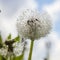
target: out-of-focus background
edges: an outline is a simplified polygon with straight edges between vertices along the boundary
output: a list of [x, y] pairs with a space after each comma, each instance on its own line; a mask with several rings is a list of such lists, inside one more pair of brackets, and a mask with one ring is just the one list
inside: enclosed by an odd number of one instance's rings
[[[49, 59], [52, 60], [60, 60], [60, 0], [0, 0], [0, 31], [2, 35], [4, 41], [10, 32], [12, 34], [12, 38], [16, 37], [17, 35], [16, 25], [16, 21], [19, 15], [20, 15], [20, 11], [25, 8], [36, 9], [40, 10], [42, 13], [42, 11], [46, 11], [51, 15], [53, 24], [53, 26], [52, 24], [53, 28], [51, 32], [47, 37], [43, 38], [39, 39], [41, 40], [35, 41], [35, 43], [33, 52], [33, 56], [32, 60], [44, 60], [44, 59], [47, 55], [46, 43], [49, 41], [51, 44], [49, 52]], [[27, 60], [27, 53], [25, 56], [25, 60]], [[28, 45], [28, 49], [29, 51], [29, 47]]]

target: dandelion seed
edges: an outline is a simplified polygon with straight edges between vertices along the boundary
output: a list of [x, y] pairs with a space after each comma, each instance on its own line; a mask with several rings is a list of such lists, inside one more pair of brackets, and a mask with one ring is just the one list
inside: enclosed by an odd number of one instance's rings
[[24, 43], [26, 42], [17, 42], [13, 44], [14, 47], [13, 52], [15, 56], [20, 56], [22, 54], [24, 47]]

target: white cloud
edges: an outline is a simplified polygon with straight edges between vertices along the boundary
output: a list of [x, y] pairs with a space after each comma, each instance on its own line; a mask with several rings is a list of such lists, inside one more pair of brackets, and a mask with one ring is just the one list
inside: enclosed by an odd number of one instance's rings
[[60, 39], [57, 33], [53, 31], [48, 37], [47, 39], [51, 41], [51, 45], [50, 56], [50, 60], [60, 60]]
[[[4, 19], [3, 21], [3, 18], [0, 22], [0, 29], [3, 39], [6, 39], [9, 33], [11, 33], [13, 38], [17, 36], [16, 26], [15, 25], [15, 21], [11, 21], [8, 19]], [[12, 18], [12, 20], [13, 20], [13, 19]], [[8, 20], [8, 21], [7, 22], [7, 20]]]
[[46, 10], [52, 17], [54, 21], [54, 22], [58, 19], [60, 11], [60, 0], [56, 0], [56, 1], [48, 5], [44, 5], [43, 8], [43, 10]]
[[7, 1], [3, 0], [1, 1], [0, 2], [1, 4], [0, 5], [2, 6], [1, 10], [2, 8], [2, 13], [4, 13], [5, 18], [12, 18], [12, 15], [13, 17], [18, 10], [20, 14], [20, 9], [24, 8], [28, 8], [33, 9], [37, 7], [37, 5], [35, 1], [36, 0], [16, 0], [18, 1], [12, 0], [7, 0], [9, 1], [5, 0]]
[[37, 2], [36, 4], [35, 0], [25, 0], [26, 3], [23, 5], [23, 7], [32, 9], [37, 8]]
[[[0, 14], [0, 30], [4, 39], [6, 38], [9, 33], [13, 33], [12, 34], [14, 38], [17, 34], [16, 27], [15, 23], [16, 24], [17, 17], [20, 15], [20, 11], [24, 8], [28, 8], [32, 9], [36, 8], [37, 4], [36, 5], [35, 0], [20, 0], [14, 1], [16, 0], [11, 1], [13, 0], [9, 1], [6, 0], [6, 2], [3, 0], [1, 2], [0, 0], [1, 5], [0, 3], [0, 8], [2, 12]], [[7, 4], [8, 3], [10, 4]], [[20, 5], [20, 3], [21, 3], [21, 4]], [[12, 5], [12, 6], [11, 7], [11, 5]]]

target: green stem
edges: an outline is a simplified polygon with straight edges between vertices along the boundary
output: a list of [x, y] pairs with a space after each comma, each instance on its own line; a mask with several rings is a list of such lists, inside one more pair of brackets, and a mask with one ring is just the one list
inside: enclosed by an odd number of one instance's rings
[[6, 60], [4, 57], [0, 55], [0, 60]]
[[10, 60], [12, 60], [12, 56], [10, 56]]
[[10, 60], [15, 60], [15, 56], [13, 55], [11, 55], [10, 58]]
[[6, 59], [7, 60], [13, 60], [11, 56], [7, 56]]
[[32, 53], [34, 42], [34, 40], [31, 40], [30, 50], [28, 60], [31, 60], [32, 58]]

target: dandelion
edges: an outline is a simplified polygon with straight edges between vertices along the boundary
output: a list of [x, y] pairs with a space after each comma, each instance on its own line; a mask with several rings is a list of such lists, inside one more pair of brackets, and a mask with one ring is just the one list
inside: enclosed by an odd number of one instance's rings
[[20, 43], [22, 42], [17, 42], [13, 44], [14, 47], [13, 52], [15, 56], [20, 56], [22, 53], [24, 48], [24, 44], [25, 42]]
[[0, 55], [1, 55], [6, 58], [6, 56], [10, 56], [13, 55], [13, 48], [12, 44], [15, 42], [11, 40], [12, 41], [6, 41], [0, 45], [2, 45], [2, 47], [0, 47]]
[[34, 41], [34, 40], [38, 39], [42, 37], [44, 37], [50, 32], [51, 28], [51, 20], [48, 14], [46, 13], [40, 14], [39, 11], [35, 10], [25, 9], [27, 10], [24, 10], [20, 16], [20, 17], [17, 22], [17, 28], [18, 34], [22, 37], [27, 39], [31, 39], [30, 51], [29, 55], [28, 60], [31, 60], [33, 47]]
[[0, 55], [4, 56], [5, 58], [7, 54], [7, 49], [5, 48], [0, 48]]
[[16, 42], [13, 40], [11, 40], [7, 41], [7, 40], [2, 44], [0, 44], [1, 45], [0, 48], [0, 56], [1, 54], [4, 58], [8, 59], [10, 56], [10, 58], [17, 57], [21, 55], [22, 55], [25, 43], [25, 42], [18, 41]]
[[17, 28], [18, 32], [22, 38], [23, 36], [24, 38], [33, 40], [38, 39], [45, 36], [50, 32], [51, 28], [51, 21], [49, 16], [47, 16], [49, 15], [45, 13], [41, 14], [37, 11], [35, 10], [31, 10], [27, 9], [26, 11], [23, 11], [22, 15], [20, 17], [17, 22]]

